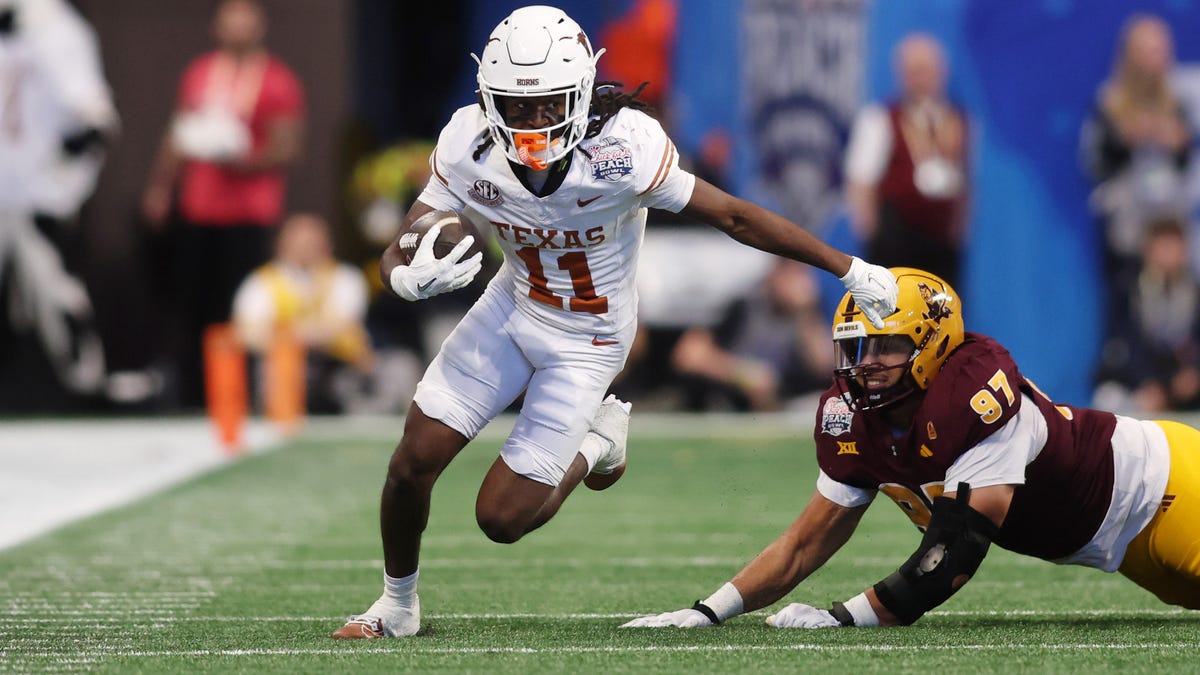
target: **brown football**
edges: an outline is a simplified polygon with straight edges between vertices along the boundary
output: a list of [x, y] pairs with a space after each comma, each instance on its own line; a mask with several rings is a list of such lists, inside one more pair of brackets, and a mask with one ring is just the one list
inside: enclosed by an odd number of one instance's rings
[[400, 237], [398, 243], [400, 248], [403, 264], [410, 264], [421, 242], [430, 228], [439, 223], [442, 224], [441, 232], [434, 243], [433, 252], [436, 258], [444, 258], [461, 241], [470, 234], [476, 238], [468, 251], [463, 257], [464, 261], [482, 249], [483, 241], [477, 230], [470, 221], [451, 211], [439, 211], [435, 210], [424, 215], [414, 221], [410, 229]]

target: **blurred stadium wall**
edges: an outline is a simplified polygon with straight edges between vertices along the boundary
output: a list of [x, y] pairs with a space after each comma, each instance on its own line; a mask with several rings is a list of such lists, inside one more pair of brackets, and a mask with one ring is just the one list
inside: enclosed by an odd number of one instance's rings
[[[1035, 3], [1006, 0], [916, 0], [909, 2], [842, 0], [795, 2], [788, 0], [688, 0], [680, 3], [673, 72], [672, 127], [682, 151], [694, 150], [705, 131], [718, 126], [734, 130], [737, 174], [731, 185], [745, 196], [763, 201], [799, 219], [761, 190], [768, 153], [755, 144], [755, 124], [762, 124], [766, 107], [811, 106], [816, 86], [793, 70], [807, 66], [780, 62], [773, 65], [778, 76], [796, 81], [793, 100], [783, 96], [756, 109], [748, 106], [745, 64], [755, 49], [802, 56], [814, 51], [836, 65], [854, 57], [843, 50], [855, 40], [853, 23], [838, 14], [858, 10], [864, 23], [860, 102], [887, 97], [893, 90], [891, 47], [910, 31], [928, 31], [944, 43], [951, 64], [950, 91], [974, 117], [974, 202], [964, 287], [967, 327], [994, 335], [1010, 348], [1027, 374], [1060, 401], [1087, 405], [1104, 321], [1097, 226], [1086, 206], [1089, 186], [1078, 160], [1079, 130], [1101, 82], [1109, 75], [1120, 25], [1131, 13], [1148, 12], [1160, 15], [1173, 27], [1180, 66], [1200, 66], [1200, 42], [1190, 38], [1200, 26], [1200, 2], [1189, 0], [1041, 0]], [[558, 3], [594, 36], [631, 6], [633, 0], [600, 3], [569, 0]], [[849, 251], [857, 247], [836, 207], [813, 227], [833, 244]], [[490, 1], [476, 0], [471, 22], [474, 44], [482, 42], [503, 9]], [[783, 26], [791, 26], [795, 38], [821, 41], [808, 49], [777, 44]], [[812, 136], [818, 139], [837, 123], [814, 115]], [[841, 293], [836, 280], [824, 279], [829, 297]], [[820, 146], [798, 149], [808, 157], [822, 157]], [[471, 91], [468, 72], [458, 91]], [[773, 13], [780, 18], [774, 25], [763, 19]], [[798, 11], [818, 16], [797, 20]]]
[[[1102, 323], [1096, 227], [1086, 209], [1087, 183], [1077, 162], [1078, 131], [1098, 84], [1107, 76], [1120, 23], [1135, 10], [1158, 13], [1175, 29], [1178, 61], [1200, 63], [1200, 43], [1190, 38], [1200, 26], [1200, 3], [1193, 0], [1043, 0], [1017, 3], [1006, 0], [812, 0], [679, 0], [671, 71], [670, 124], [681, 149], [688, 152], [713, 127], [732, 130], [735, 140], [733, 190], [782, 209], [762, 187], [764, 151], [754, 142], [756, 112], [745, 101], [748, 54], [762, 47], [763, 18], [778, 13], [777, 40], [789, 29], [801, 44], [769, 46], [781, 55], [771, 69], [794, 78], [789, 54], [807, 54], [835, 60], [841, 70], [855, 62], [862, 72], [839, 71], [858, 91], [859, 103], [892, 91], [890, 48], [902, 34], [926, 30], [945, 42], [951, 63], [951, 91], [976, 118], [974, 215], [964, 291], [968, 327], [993, 334], [1010, 347], [1028, 374], [1060, 401], [1087, 403]], [[433, 134], [454, 107], [472, 102], [474, 70], [467, 52], [477, 50], [501, 14], [525, 2], [478, 0], [414, 3], [391, 0], [264, 0], [272, 21], [268, 44], [295, 68], [308, 90], [310, 110], [306, 162], [293, 173], [289, 207], [340, 216], [340, 194], [348, 161], [363, 147], [400, 138]], [[73, 0], [99, 32], [106, 70], [123, 120], [123, 134], [83, 215], [86, 267], [113, 368], [139, 368], [156, 332], [143, 263], [155, 260], [142, 238], [137, 216], [140, 192], [174, 98], [177, 78], [187, 61], [208, 47], [211, 0]], [[561, 0], [558, 4], [579, 20], [599, 44], [606, 27], [624, 16], [635, 0]], [[852, 251], [856, 248], [834, 202], [811, 226], [833, 244]], [[828, 135], [845, 132], [826, 119], [817, 160], [829, 167]], [[837, 294], [836, 280], [826, 279], [829, 296]], [[816, 14], [796, 18], [796, 7]]]

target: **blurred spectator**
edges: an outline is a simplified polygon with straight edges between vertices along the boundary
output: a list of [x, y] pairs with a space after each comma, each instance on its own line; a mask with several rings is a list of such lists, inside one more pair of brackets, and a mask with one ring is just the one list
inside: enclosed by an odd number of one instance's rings
[[600, 37], [600, 43], [607, 45], [606, 57], [599, 66], [601, 79], [616, 81], [631, 89], [643, 82], [648, 83], [638, 97], [659, 112], [658, 118], [670, 121], [665, 110], [672, 84], [672, 70], [671, 63], [677, 29], [678, 4], [676, 0], [633, 0], [624, 15], [607, 23]]
[[1169, 410], [1195, 409], [1200, 401], [1200, 287], [1189, 266], [1187, 238], [1184, 222], [1173, 217], [1155, 221], [1148, 227], [1140, 270], [1134, 283], [1121, 289], [1121, 301], [1112, 311], [1110, 334], [1104, 346], [1103, 359], [1095, 401], [1096, 407], [1119, 412], [1153, 414]]
[[946, 98], [947, 63], [941, 45], [928, 34], [910, 34], [899, 43], [894, 52], [894, 64], [901, 97], [885, 105], [870, 105], [860, 112], [851, 131], [846, 159], [847, 199], [854, 231], [868, 246], [867, 258], [883, 266], [913, 266], [933, 272], [953, 286], [958, 286], [967, 204], [967, 144], [968, 122], [964, 112]]
[[[493, 240], [486, 250], [483, 269], [466, 289], [459, 292], [441, 295], [419, 303], [409, 302], [384, 289], [379, 272], [380, 252], [397, 239], [404, 214], [431, 177], [430, 157], [435, 145], [432, 141], [416, 139], [396, 143], [355, 163], [349, 186], [349, 202], [354, 210], [362, 246], [369, 252], [363, 266], [370, 294], [366, 325], [377, 356], [371, 397], [362, 399], [354, 406], [355, 411], [377, 413], [402, 412], [408, 407], [420, 375], [449, 333], [483, 291], [502, 261], [502, 255]], [[490, 242], [491, 227], [476, 227]], [[463, 214], [474, 218], [473, 211], [469, 206]]]
[[1186, 175], [1190, 154], [1191, 135], [1185, 110], [1169, 79], [1174, 63], [1172, 38], [1168, 25], [1158, 17], [1140, 14], [1130, 18], [1123, 28], [1112, 75], [1101, 87], [1092, 113], [1082, 129], [1083, 160], [1097, 186], [1091, 201], [1105, 224], [1105, 270], [1115, 293], [1137, 273], [1146, 224], [1163, 215], [1183, 216], [1189, 211]]
[[712, 330], [696, 327], [686, 330], [675, 345], [670, 361], [678, 373], [698, 381], [702, 386], [689, 388], [691, 399], [689, 407], [696, 409], [731, 407], [741, 410], [768, 411], [784, 408], [788, 401], [804, 394], [821, 391], [829, 385], [829, 368], [832, 361], [828, 321], [821, 310], [816, 279], [808, 267], [790, 260], [778, 260], [759, 287], [745, 298], [734, 304], [722, 322]]
[[[479, 296], [500, 264], [502, 255], [490, 237], [491, 227], [486, 225], [475, 228], [493, 244], [486, 247], [483, 270], [464, 291], [435, 297], [420, 303], [409, 302], [384, 289], [379, 273], [379, 253], [398, 237], [403, 216], [431, 177], [430, 159], [435, 143], [424, 140], [410, 140], [393, 145], [358, 162], [351, 176], [350, 198], [364, 243], [369, 246], [370, 254], [363, 268], [369, 280], [372, 299], [368, 322], [375, 344], [411, 349], [427, 364], [448, 333]], [[469, 205], [463, 212], [469, 218], [478, 217]]]
[[[677, 343], [691, 328], [707, 331], [716, 327], [734, 304], [740, 301], [762, 282], [775, 258], [755, 249], [742, 246], [727, 236], [682, 214], [650, 208], [638, 265], [639, 321], [633, 345], [625, 367], [613, 386], [620, 397], [639, 401], [639, 405], [669, 409], [684, 407], [703, 407], [704, 403], [692, 395], [694, 382], [685, 382], [670, 362]], [[733, 150], [731, 134], [725, 129], [713, 128], [704, 133], [694, 153], [680, 154], [680, 164], [699, 178], [726, 191]], [[679, 275], [678, 270], [685, 267], [706, 270], [705, 275]]]
[[159, 230], [167, 223], [171, 211], [172, 193], [178, 178], [175, 278], [173, 308], [181, 314], [172, 350], [178, 370], [180, 400], [186, 406], [198, 405], [202, 399], [199, 339], [206, 326], [228, 320], [232, 295], [244, 276], [270, 257], [271, 242], [285, 202], [286, 170], [300, 155], [305, 100], [299, 83], [289, 68], [265, 49], [266, 16], [259, 0], [220, 0], [211, 29], [218, 48], [195, 59], [184, 72], [179, 87], [175, 114], [166, 132], [143, 196], [143, 214], [151, 226]]
[[[18, 368], [27, 366], [19, 343], [26, 334], [37, 334], [44, 355], [66, 391], [73, 394], [97, 394], [105, 382], [104, 354], [93, 321], [92, 305], [84, 285], [67, 269], [60, 246], [73, 232], [69, 228], [85, 200], [91, 195], [104, 160], [104, 141], [116, 133], [118, 121], [109, 87], [104, 77], [95, 32], [70, 5], [62, 0], [0, 0], [0, 304], [0, 352]], [[22, 381], [9, 391], [27, 401], [39, 385]]]
[[371, 371], [374, 361], [364, 324], [367, 304], [366, 279], [358, 268], [334, 260], [328, 224], [314, 214], [295, 214], [286, 219], [279, 232], [273, 260], [252, 273], [238, 288], [233, 304], [233, 323], [238, 336], [251, 354], [266, 355], [280, 334], [298, 339], [305, 349], [308, 360], [308, 410], [315, 412], [342, 412], [347, 406], [347, 402], [361, 394], [362, 387], [357, 386]]
[[361, 159], [353, 166], [348, 187], [348, 197], [358, 228], [356, 249], [361, 249], [372, 268], [366, 270], [373, 296], [384, 289], [378, 273], [379, 252], [392, 243], [398, 235], [404, 214], [431, 176], [429, 159], [436, 143], [429, 140], [412, 140], [394, 144]]

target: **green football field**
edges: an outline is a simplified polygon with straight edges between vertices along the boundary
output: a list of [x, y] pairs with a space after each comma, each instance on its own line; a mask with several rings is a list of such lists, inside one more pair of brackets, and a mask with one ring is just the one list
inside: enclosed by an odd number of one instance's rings
[[[377, 532], [377, 496], [394, 437], [347, 427], [310, 435], [271, 452], [256, 455], [130, 506], [80, 522], [0, 554], [0, 671], [175, 672], [734, 672], [1098, 672], [1197, 672], [1200, 668], [1200, 614], [1169, 608], [1119, 576], [1021, 558], [994, 548], [974, 581], [940, 609], [907, 629], [772, 630], [760, 611], [711, 629], [619, 629], [629, 617], [686, 607], [727, 580], [794, 518], [813, 492], [816, 471], [809, 431], [754, 418], [639, 419], [635, 413], [628, 473], [614, 488], [598, 494], [581, 488], [551, 523], [513, 546], [492, 544], [476, 529], [474, 494], [499, 445], [494, 431], [471, 444], [437, 485], [422, 558], [423, 630], [411, 639], [340, 642], [327, 637], [350, 614], [364, 610], [380, 593], [382, 564]], [[783, 602], [804, 601], [821, 606], [850, 597], [894, 570], [919, 542], [918, 532], [889, 500], [879, 499], [848, 546]]]

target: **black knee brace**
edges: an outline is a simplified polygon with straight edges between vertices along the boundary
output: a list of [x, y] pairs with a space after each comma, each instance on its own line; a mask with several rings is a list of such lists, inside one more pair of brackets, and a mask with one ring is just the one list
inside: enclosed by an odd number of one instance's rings
[[940, 497], [934, 499], [930, 523], [918, 549], [899, 570], [874, 586], [875, 593], [882, 604], [905, 625], [911, 624], [925, 613], [946, 601], [974, 574], [984, 558], [991, 542], [998, 533], [998, 528], [991, 520], [968, 505], [970, 487], [960, 482], [956, 498]]

